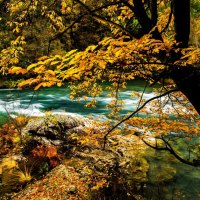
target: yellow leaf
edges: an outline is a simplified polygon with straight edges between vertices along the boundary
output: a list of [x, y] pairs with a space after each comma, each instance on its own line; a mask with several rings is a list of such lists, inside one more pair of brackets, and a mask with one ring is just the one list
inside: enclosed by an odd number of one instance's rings
[[56, 86], [61, 87], [62, 85], [62, 83], [60, 82], [56, 84], [58, 85]]
[[34, 72], [40, 74], [44, 72], [46, 68], [44, 67], [46, 66], [40, 66], [36, 68], [35, 67]]
[[63, 63], [59, 65], [55, 68], [59, 69], [63, 69], [65, 67]]
[[99, 63], [99, 67], [103, 69], [105, 69], [106, 65], [106, 62], [103, 60], [102, 59]]
[[18, 84], [20, 85], [18, 85], [20, 88], [30, 84], [31, 81], [32, 83], [33, 78], [31, 78], [26, 80], [25, 80]]
[[49, 75], [55, 76], [55, 72], [52, 70], [47, 70], [46, 73], [51, 74]]
[[72, 50], [66, 54], [64, 58], [68, 58], [69, 57], [78, 51], [77, 49], [73, 50]]
[[39, 63], [34, 63], [32, 64], [27, 67], [27, 71], [28, 71], [33, 68], [39, 65], [37, 64]]
[[60, 61], [54, 61], [49, 64], [51, 65], [56, 65], [60, 64]]
[[19, 27], [15, 27], [17, 28], [13, 29], [13, 32], [15, 32], [19, 33], [20, 31]]
[[41, 83], [37, 85], [34, 89], [34, 90], [38, 90], [42, 85], [43, 87], [43, 83]]
[[27, 72], [26, 69], [24, 69], [20, 67], [15, 66], [13, 67], [10, 69], [9, 68], [9, 73], [12, 74], [21, 74], [19, 73], [24, 74]]
[[122, 54], [122, 50], [120, 50], [115, 53], [115, 57], [118, 57]]
[[49, 57], [47, 56], [43, 56], [39, 58], [38, 57], [38, 61], [42, 61], [47, 59]]
[[95, 50], [96, 46], [97, 45], [90, 45], [92, 46], [88, 46], [86, 49], [87, 52], [93, 52]]

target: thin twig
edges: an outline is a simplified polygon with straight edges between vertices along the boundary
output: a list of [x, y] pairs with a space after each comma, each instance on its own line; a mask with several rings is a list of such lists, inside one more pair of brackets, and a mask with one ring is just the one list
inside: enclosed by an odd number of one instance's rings
[[141, 103], [146, 89], [148, 84], [148, 80], [147, 80], [144, 88], [142, 94], [138, 103], [136, 111], [138, 109]]
[[[88, 12], [80, 15], [67, 27], [61, 32], [58, 33], [50, 39], [49, 38], [48, 51], [48, 55], [50, 51], [51, 42], [55, 40], [61, 36], [69, 30], [84, 17], [90, 15], [91, 15], [91, 14], [104, 9], [110, 6], [119, 4], [120, 3], [122, 2], [121, 1], [115, 2], [104, 5], [92, 10], [90, 10], [89, 14]], [[78, 3], [80, 3], [79, 1]]]
[[74, 0], [83, 6], [87, 11], [94, 19], [99, 20], [103, 22], [114, 26], [120, 29], [124, 32], [132, 39], [133, 37], [132, 38], [132, 33], [130, 32], [122, 26], [108, 19], [106, 19], [96, 14], [85, 4], [81, 1], [79, 0]]
[[166, 147], [160, 147], [156, 146], [158, 145], [154, 146], [146, 141], [145, 141], [143, 137], [142, 140], [145, 144], [151, 148], [155, 149], [156, 150], [162, 150], [160, 151], [164, 150], [170, 152], [170, 154], [172, 154], [176, 159], [185, 164], [192, 166], [200, 166], [200, 162], [197, 161], [197, 162], [187, 160], [179, 156], [175, 151], [167, 140], [162, 137], [163, 138], [159, 138], [165, 143]]
[[106, 144], [108, 135], [115, 129], [124, 122], [131, 118], [132, 117], [137, 113], [143, 108], [150, 102], [156, 99], [160, 98], [169, 94], [176, 91], [178, 91], [180, 90], [176, 88], [171, 90], [170, 90], [160, 95], [153, 97], [149, 99], [144, 103], [137, 109], [128, 116], [119, 122], [115, 125], [109, 130], [108, 131], [104, 136], [104, 142], [103, 149], [105, 149]]

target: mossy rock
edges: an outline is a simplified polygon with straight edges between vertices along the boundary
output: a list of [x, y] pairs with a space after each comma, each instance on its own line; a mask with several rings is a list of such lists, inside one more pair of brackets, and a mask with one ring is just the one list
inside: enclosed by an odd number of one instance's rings
[[89, 119], [76, 115], [78, 116], [64, 115], [49, 115], [37, 119], [33, 119], [29, 121], [25, 128], [23, 130], [23, 135], [30, 134], [33, 136], [37, 136], [44, 137], [48, 139], [56, 140], [57, 139], [65, 140], [65, 139], [69, 134], [78, 132], [84, 133], [83, 128], [88, 123], [86, 122], [90, 120]]

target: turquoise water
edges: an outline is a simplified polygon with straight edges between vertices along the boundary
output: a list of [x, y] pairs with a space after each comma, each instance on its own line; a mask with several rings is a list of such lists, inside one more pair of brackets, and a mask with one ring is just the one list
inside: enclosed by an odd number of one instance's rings
[[[105, 91], [100, 97], [96, 98], [97, 102], [97, 108], [87, 108], [84, 106], [86, 102], [82, 100], [80, 101], [72, 101], [69, 97], [69, 89], [66, 87], [59, 88], [55, 87], [53, 88], [45, 88], [35, 92], [32, 90], [20, 90], [0, 89], [0, 125], [4, 123], [7, 119], [7, 112], [12, 115], [21, 114], [35, 116], [42, 116], [46, 110], [56, 113], [71, 113], [83, 115], [90, 115], [99, 119], [106, 119], [109, 111], [105, 106], [113, 99], [107, 96], [108, 92]], [[159, 199], [164, 200], [176, 199], [187, 200], [187, 199], [196, 200], [200, 199], [200, 169], [176, 162], [175, 160], [166, 153], [161, 153], [160, 151], [159, 156], [157, 155], [149, 161], [151, 165], [150, 172], [152, 177], [157, 175], [163, 171], [170, 174], [170, 170], [176, 169], [176, 173], [172, 180], [160, 183], [150, 182], [145, 189], [145, 193], [148, 199], [155, 200]], [[139, 98], [135, 97], [130, 97], [132, 92], [134, 91], [142, 93], [145, 83], [142, 81], [137, 81], [130, 83], [126, 90], [120, 92], [119, 97], [124, 101], [123, 110], [120, 114], [123, 115], [130, 111], [134, 111], [138, 107]], [[152, 92], [152, 88], [146, 88], [144, 95], [144, 99], [149, 99], [156, 95], [156, 94]], [[162, 177], [162, 174], [158, 175]], [[166, 166], [170, 165], [169, 168]], [[164, 173], [163, 176], [167, 174]]]
[[[147, 158], [148, 162], [149, 162], [150, 166], [148, 173], [149, 181], [144, 191], [145, 195], [148, 200], [187, 200], [200, 200], [200, 168], [186, 165], [178, 161], [171, 155], [167, 152], [155, 151], [151, 149]], [[165, 177], [166, 179], [162, 182], [157, 181]], [[167, 180], [168, 176], [170, 179], [170, 176], [174, 178]]]
[[[18, 90], [0, 89], [0, 114], [1, 118], [6, 115], [6, 111], [12, 114], [19, 114], [32, 115], [39, 116], [44, 114], [44, 111], [51, 111], [55, 113], [74, 113], [84, 115], [91, 115], [99, 118], [100, 114], [105, 117], [110, 111], [105, 106], [113, 99], [107, 96], [108, 92], [104, 91], [100, 96], [96, 98], [97, 102], [96, 108], [87, 108], [83, 105], [87, 102], [83, 100], [79, 101], [69, 99], [69, 89], [66, 87], [56, 87], [54, 88], [44, 88], [36, 92], [32, 90]], [[136, 97], [130, 98], [131, 93], [134, 91], [141, 92], [144, 86], [144, 82], [138, 81], [130, 85], [126, 90], [119, 93], [119, 98], [124, 101], [123, 110], [120, 114], [123, 115], [129, 111], [133, 111], [137, 106], [139, 99]], [[144, 95], [146, 99], [150, 98], [154, 95], [151, 88], [147, 88]], [[89, 98], [88, 101], [92, 99]]]

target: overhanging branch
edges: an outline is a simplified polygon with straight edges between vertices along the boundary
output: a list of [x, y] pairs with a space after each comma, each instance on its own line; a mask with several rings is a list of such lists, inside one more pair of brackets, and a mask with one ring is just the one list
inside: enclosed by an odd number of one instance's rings
[[200, 166], [200, 162], [196, 161], [197, 160], [190, 161], [183, 158], [178, 155], [167, 140], [166, 139], [162, 137], [163, 138], [159, 138], [165, 143], [166, 147], [162, 147], [154, 146], [146, 141], [145, 140], [143, 137], [142, 140], [145, 144], [151, 148], [153, 148], [153, 149], [162, 151], [163, 150], [167, 151], [175, 157], [176, 159], [185, 164], [197, 167], [198, 166]]
[[96, 14], [95, 13], [95, 12], [91, 10], [88, 6], [81, 1], [79, 0], [74, 0], [78, 3], [81, 4], [94, 19], [101, 21], [104, 23], [106, 23], [114, 26], [118, 28], [124, 32], [132, 39], [133, 37], [132, 38], [132, 33], [130, 32], [122, 26], [108, 19], [106, 19]]
[[169, 94], [173, 92], [179, 91], [180, 90], [176, 88], [171, 90], [170, 90], [164, 93], [157, 96], [153, 97], [149, 99], [144, 103], [137, 109], [125, 118], [119, 122], [115, 125], [109, 130], [108, 131], [104, 136], [104, 143], [103, 147], [105, 150], [105, 147], [107, 140], [108, 135], [115, 129], [120, 125], [132, 117], [142, 109], [149, 103], [154, 100], [160, 98]]

